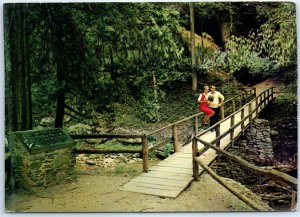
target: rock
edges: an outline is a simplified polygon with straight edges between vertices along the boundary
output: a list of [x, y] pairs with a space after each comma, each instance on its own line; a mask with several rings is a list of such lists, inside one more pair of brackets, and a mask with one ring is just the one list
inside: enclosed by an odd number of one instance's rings
[[79, 123], [78, 124], [70, 126], [71, 127], [67, 128], [67, 131], [70, 133], [75, 133], [79, 134], [82, 133], [86, 133], [91, 130], [92, 130], [92, 127], [91, 126]]
[[70, 122], [72, 118], [70, 118], [72, 117], [68, 115], [64, 115], [64, 123], [66, 123]]
[[107, 158], [109, 159], [104, 159], [102, 162], [103, 167], [110, 167], [114, 166], [115, 161], [116, 160], [112, 159]]
[[95, 159], [98, 158], [98, 155], [96, 154], [92, 154], [87, 158], [91, 159]]
[[131, 138], [127, 139], [125, 138], [121, 138], [123, 139], [118, 139], [116, 140], [122, 143], [126, 143], [134, 145], [137, 144], [137, 145], [141, 144], [141, 138]]
[[89, 160], [85, 161], [87, 163], [85, 164], [92, 165], [96, 165], [96, 161], [94, 160]]
[[44, 126], [47, 125], [53, 124], [55, 119], [52, 117], [43, 117], [40, 122], [40, 125]]
[[120, 158], [123, 162], [127, 163], [129, 161], [123, 154], [119, 154], [119, 160]]
[[275, 130], [271, 130], [270, 132], [271, 136], [274, 136], [279, 134], [279, 132]]
[[253, 121], [257, 123], [261, 125], [259, 126], [265, 126], [269, 125], [269, 121], [265, 119], [256, 119]]
[[140, 154], [138, 153], [136, 153], [132, 155], [132, 158], [140, 158]]

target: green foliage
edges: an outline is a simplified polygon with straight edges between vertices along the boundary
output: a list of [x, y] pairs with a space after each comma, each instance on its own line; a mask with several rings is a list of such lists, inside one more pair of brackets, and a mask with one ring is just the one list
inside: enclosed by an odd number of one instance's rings
[[95, 148], [98, 150], [141, 150], [141, 146], [133, 145], [124, 145], [124, 144], [113, 139], [108, 141], [103, 144], [99, 144], [95, 145]]
[[276, 67], [278, 67], [296, 63], [297, 48], [296, 39], [296, 4], [293, 2], [285, 2], [278, 4], [274, 4], [268, 7], [259, 6], [257, 9], [259, 13], [260, 17], [267, 19], [266, 23], [263, 23], [258, 31], [257, 35], [260, 42], [259, 51], [266, 54], [270, 59], [274, 61]]
[[195, 10], [195, 14], [199, 15], [201, 18], [210, 19], [217, 19], [221, 21], [228, 20], [231, 18], [229, 17], [235, 15], [236, 17], [237, 6], [236, 6], [230, 2], [225, 3], [223, 2], [198, 2], [194, 4]]
[[[241, 70], [246, 71], [255, 76], [262, 76], [270, 74], [276, 68], [296, 63], [296, 33], [295, 4], [290, 2], [283, 3], [258, 4], [251, 8], [255, 9], [262, 23], [262, 24], [258, 30], [250, 32], [247, 36], [232, 36], [229, 41], [226, 42], [225, 51], [218, 50], [213, 53], [205, 53], [205, 49], [199, 50], [197, 55], [203, 60], [202, 69], [207, 70], [226, 71], [232, 74]], [[212, 4], [206, 3], [198, 3], [196, 7], [198, 15], [204, 18], [219, 17], [212, 12], [218, 11], [222, 12], [223, 20], [225, 15], [232, 21], [232, 15], [239, 10], [237, 9], [250, 6], [246, 3], [238, 5], [236, 4], [228, 4], [216, 3]]]
[[[135, 177], [136, 176], [140, 174], [141, 172], [141, 170], [137, 169], [135, 165], [117, 165], [114, 169], [113, 171], [107, 171], [106, 174], [110, 174], [114, 173], [114, 175], [125, 176]], [[140, 164], [137, 166], [140, 167]]]
[[264, 75], [269, 72], [272, 66], [272, 62], [266, 57], [264, 58], [260, 56], [258, 52], [253, 49], [255, 46], [255, 41], [245, 37], [240, 37], [232, 36], [231, 40], [227, 42], [225, 51], [215, 51], [212, 55], [212, 57], [206, 58], [203, 67], [207, 69], [207, 70], [212, 69], [217, 70], [226, 71], [232, 74], [242, 69], [249, 71], [250, 74], [257, 75]]
[[[94, 111], [107, 115], [103, 119], [111, 126], [124, 126], [136, 123], [154, 122], [162, 120], [176, 120], [180, 117], [197, 112], [195, 97], [190, 92], [178, 93], [182, 85], [190, 81], [191, 62], [188, 50], [184, 48], [180, 38], [179, 28], [182, 23], [187, 24], [189, 19], [187, 3], [129, 3], [47, 4], [29, 4], [28, 17], [29, 39], [33, 110], [36, 115], [54, 115], [56, 104], [57, 93], [62, 90], [65, 94], [65, 103], [84, 114], [89, 114]], [[262, 75], [266, 74], [275, 67], [287, 65], [296, 61], [296, 42], [295, 3], [290, 3], [252, 4], [253, 13], [258, 13], [262, 24], [258, 31], [254, 31], [247, 36], [233, 36], [226, 46], [225, 51], [213, 51], [203, 48], [198, 49], [196, 55], [201, 62], [194, 69], [202, 78], [210, 71], [227, 71], [231, 75], [235, 72], [243, 69], [255, 75]], [[200, 20], [202, 26], [204, 20], [230, 21], [232, 25], [237, 23], [239, 10], [244, 8], [247, 4], [200, 2], [195, 4], [195, 14]], [[6, 40], [10, 17], [5, 16], [5, 34]], [[5, 65], [8, 74], [11, 67], [7, 51]], [[176, 105], [169, 103], [175, 100], [178, 95], [183, 100]], [[62, 81], [58, 82], [57, 74], [63, 75]], [[156, 85], [154, 84], [153, 73], [156, 79]], [[219, 80], [220, 86], [225, 81]]]
[[120, 175], [120, 174], [124, 174], [125, 173], [125, 169], [124, 165], [117, 165], [114, 170], [115, 172], [115, 174]]
[[128, 167], [127, 170], [127, 174], [128, 172], [129, 176], [133, 177], [138, 175], [139, 173], [140, 175], [140, 171], [137, 169], [133, 167]]
[[160, 110], [160, 104], [153, 99], [153, 95], [149, 94], [142, 98], [142, 100], [140, 106], [140, 111], [138, 114], [140, 118], [140, 119], [151, 122], [156, 122], [160, 120], [161, 118], [159, 110]]
[[163, 148], [156, 151], [156, 156], [161, 159], [167, 158], [170, 155], [173, 148], [173, 145], [169, 143], [167, 143]]

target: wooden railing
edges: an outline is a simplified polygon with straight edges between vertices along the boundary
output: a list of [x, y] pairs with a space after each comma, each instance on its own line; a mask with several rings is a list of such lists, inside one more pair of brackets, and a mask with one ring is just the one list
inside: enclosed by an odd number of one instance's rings
[[[165, 138], [159, 141], [148, 148], [144, 147], [143, 146], [143, 150], [147, 150], [149, 152], [161, 147], [165, 145], [170, 142], [172, 142], [174, 152], [178, 152], [180, 148], [179, 142], [179, 138], [181, 134], [178, 134], [178, 131], [179, 125], [185, 123], [189, 121], [192, 121], [193, 128], [194, 130], [193, 135], [197, 135], [198, 133], [200, 115], [201, 116], [205, 115], [201, 112], [185, 118], [174, 123], [168, 125], [156, 130], [146, 134], [146, 143], [142, 145], [147, 145], [148, 147], [148, 138], [154, 135], [155, 134], [160, 133], [166, 130], [171, 130], [171, 133], [172, 137], [170, 138]], [[247, 101], [245, 102], [250, 101], [248, 97], [255, 96], [256, 92], [256, 88], [247, 88], [244, 94], [241, 94], [226, 100], [221, 108], [221, 115], [222, 113], [221, 118], [224, 118], [224, 107], [229, 107], [233, 106], [232, 110], [235, 111], [237, 108], [236, 104], [235, 106], [236, 99], [238, 96], [241, 100], [242, 98]], [[148, 166], [147, 166], [143, 168], [144, 173], [149, 171]], [[148, 156], [148, 152], [146, 152], [142, 154]], [[241, 107], [241, 104], [238, 106]]]
[[[256, 209], [261, 209], [256, 204], [252, 204], [252, 202], [237, 193], [223, 182], [211, 169], [201, 162], [199, 158], [204, 152], [210, 148], [216, 151], [216, 153], [222, 154], [231, 159], [239, 163], [245, 167], [255, 172], [272, 178], [278, 181], [285, 183], [289, 185], [293, 188], [292, 197], [292, 201], [295, 201], [297, 185], [297, 179], [284, 173], [275, 170], [269, 169], [265, 169], [261, 168], [249, 163], [248, 162], [221, 149], [220, 148], [220, 143], [222, 139], [229, 135], [232, 142], [239, 136], [239, 134], [235, 136], [235, 130], [240, 127], [241, 130], [240, 133], [243, 133], [245, 129], [251, 125], [253, 118], [257, 117], [259, 113], [274, 97], [274, 89], [270, 88], [259, 95], [234, 113], [225, 118], [203, 132], [199, 134], [195, 134], [192, 140], [193, 173], [194, 180], [197, 181], [199, 178], [199, 165], [215, 179], [219, 182], [225, 187], [245, 202], [252, 207]], [[199, 137], [203, 135], [213, 128], [216, 128], [216, 138], [209, 143]], [[221, 134], [220, 133], [220, 127], [222, 123], [230, 120], [230, 128]], [[200, 150], [198, 150], [198, 141], [205, 146]], [[238, 115], [241, 120], [236, 123], [234, 122]], [[245, 117], [245, 112], [244, 112], [247, 107], [248, 113]], [[292, 203], [292, 208], [296, 205]]]
[[[72, 139], [79, 140], [83, 139], [100, 138], [110, 138], [108, 139], [117, 138], [141, 138], [141, 149], [133, 150], [100, 150], [96, 149], [92, 150], [88, 149], [76, 149], [76, 154], [88, 154], [118, 153], [141, 153], [143, 160], [143, 172], [148, 172], [149, 168], [148, 157], [150, 152], [155, 150], [166, 145], [167, 143], [172, 142], [174, 152], [178, 152], [180, 149], [179, 138], [183, 135], [188, 133], [184, 132], [180, 134], [178, 133], [178, 129], [180, 125], [189, 121], [192, 121], [192, 125], [194, 130], [193, 135], [197, 135], [199, 126], [199, 119], [204, 115], [202, 112], [195, 114], [156, 130], [149, 133], [143, 134], [136, 134], [132, 135], [124, 134], [97, 134], [75, 135], [70, 135]], [[251, 96], [256, 94], [255, 88], [248, 88], [244, 93], [231, 98], [225, 101], [221, 109], [222, 118], [224, 118], [224, 107], [231, 107], [234, 112], [237, 108], [236, 103], [236, 98], [243, 99], [247, 101], [250, 99], [246, 96]], [[152, 136], [156, 134], [161, 133], [167, 130], [171, 130], [171, 138], [164, 138], [152, 145], [149, 141]], [[242, 106], [240, 102], [239, 107]]]
[[[244, 88], [245, 94], [241, 94], [233, 97], [227, 100], [226, 99], [224, 103], [221, 107], [221, 119], [224, 119], [225, 115], [225, 114], [229, 113], [228, 114], [234, 113], [237, 109], [241, 108], [244, 104], [248, 103], [251, 98], [251, 96], [256, 96], [256, 89], [254, 88]], [[227, 105], [225, 109], [224, 110], [225, 105], [224, 107], [225, 103]], [[237, 105], [238, 102], [238, 107]], [[229, 105], [231, 106], [228, 106]]]
[[[211, 142], [211, 144], [216, 144], [217, 147], [219, 147], [221, 139], [222, 139], [229, 134], [230, 134], [230, 138], [233, 142], [236, 137], [238, 137], [237, 135], [234, 139], [234, 134], [236, 128], [241, 127], [241, 133], [243, 133], [249, 125], [251, 126], [253, 118], [257, 116], [258, 116], [259, 112], [274, 98], [274, 91], [273, 93], [274, 88], [269, 88], [269, 89], [265, 91], [255, 98], [253, 99], [238, 110], [220, 121], [203, 132], [200, 135], [196, 134], [198, 138], [208, 132], [212, 129], [216, 129], [216, 139]], [[221, 135], [220, 134], [220, 128], [221, 124], [228, 120], [229, 118], [230, 120], [230, 128]], [[235, 120], [236, 119], [239, 114], [241, 119], [238, 123], [234, 124]], [[205, 147], [199, 152], [202, 153], [204, 152], [209, 148]], [[248, 114], [249, 115], [245, 116], [245, 111], [246, 107], [248, 110]], [[255, 108], [253, 110], [253, 104], [255, 104]]]
[[[142, 142], [143, 135], [137, 134], [93, 134], [74, 134], [69, 136], [74, 140], [91, 139], [108, 139], [121, 138], [125, 138], [130, 139], [130, 138], [134, 139], [137, 138], [141, 138], [141, 144]], [[108, 150], [88, 149], [78, 149], [77, 147], [76, 152], [77, 153], [84, 154], [88, 154], [99, 153], [97, 154], [104, 153], [139, 153], [142, 151], [140, 150], [132, 150], [128, 149], [118, 150]]]

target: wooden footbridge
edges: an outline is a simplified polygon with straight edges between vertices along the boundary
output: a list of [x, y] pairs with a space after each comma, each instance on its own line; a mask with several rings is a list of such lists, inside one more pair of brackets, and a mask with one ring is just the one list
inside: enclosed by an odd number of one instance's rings
[[[255, 89], [250, 89], [244, 94], [255, 96], [243, 105], [240, 104], [239, 109], [236, 109], [236, 102], [233, 98], [225, 102], [231, 103], [232, 114], [224, 118], [224, 113], [222, 114], [223, 119], [214, 125], [204, 130], [199, 127], [198, 120], [201, 113], [192, 116], [145, 135], [142, 139], [143, 147], [143, 166], [144, 172], [140, 175], [134, 178], [128, 183], [121, 187], [121, 190], [148, 194], [166, 197], [176, 198], [179, 194], [187, 188], [193, 180], [197, 181], [203, 172], [207, 172], [214, 177], [212, 170], [208, 168], [215, 160], [220, 152], [230, 158], [253, 170], [258, 173], [266, 175], [293, 186], [295, 190], [297, 186], [297, 179], [276, 171], [265, 171], [235, 156], [231, 156], [228, 152], [224, 151], [230, 145], [245, 131], [247, 127], [251, 126], [252, 120], [256, 118], [259, 114], [275, 96], [274, 88], [272, 87], [257, 94]], [[148, 152], [159, 147], [167, 142], [161, 142], [153, 146], [148, 147], [147, 137], [159, 132], [168, 128], [172, 128], [172, 138], [175, 153], [171, 155], [167, 158], [149, 169], [148, 166]], [[177, 129], [180, 124], [193, 119], [194, 124], [193, 137], [192, 142], [183, 146], [179, 144], [178, 140]]]
[[[73, 139], [94, 138], [141, 138], [142, 149], [134, 151], [130, 150], [122, 150], [118, 151], [114, 150], [109, 151], [93, 150], [83, 150], [77, 149], [76, 153], [141, 153], [143, 157], [143, 173], [121, 187], [121, 190], [154, 195], [165, 197], [175, 198], [190, 185], [192, 181], [197, 181], [203, 172], [207, 172], [215, 179], [230, 191], [235, 194], [234, 190], [224, 184], [218, 177], [209, 167], [220, 154], [229, 158], [239, 163], [249, 169], [255, 172], [272, 178], [277, 181], [283, 182], [292, 187], [292, 208], [296, 203], [297, 179], [286, 174], [274, 170], [257, 167], [236, 156], [231, 155], [226, 150], [247, 128], [251, 126], [253, 119], [257, 118], [259, 114], [273, 99], [276, 95], [276, 88], [267, 84], [262, 87], [250, 88], [240, 95], [225, 101], [224, 106], [221, 110], [222, 120], [207, 129], [202, 129], [199, 123], [202, 119], [203, 113], [196, 114], [144, 135], [114, 135], [110, 134], [92, 135], [71, 135]], [[148, 157], [149, 153], [171, 142], [173, 145], [174, 154], [149, 169]], [[191, 135], [190, 143], [184, 145], [181, 138], [187, 135]], [[255, 209], [259, 210], [261, 209], [252, 204], [246, 198], [242, 198], [236, 194], [242, 200]], [[163, 139], [155, 144], [151, 143], [152, 138], [159, 137], [164, 134]], [[192, 130], [178, 134], [184, 126], [190, 125]], [[166, 134], [169, 138], [164, 138]]]

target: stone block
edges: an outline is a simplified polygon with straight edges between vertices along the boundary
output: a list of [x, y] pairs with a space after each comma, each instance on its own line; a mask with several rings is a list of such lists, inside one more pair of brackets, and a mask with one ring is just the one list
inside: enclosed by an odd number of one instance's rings
[[50, 170], [49, 169], [46, 173], [45, 180], [46, 183], [48, 183], [56, 181], [56, 173], [54, 171]]
[[35, 171], [40, 169], [42, 165], [42, 161], [41, 160], [37, 160], [32, 162], [31, 161], [30, 168], [29, 167], [30, 171]]
[[59, 155], [60, 156], [56, 156], [53, 161], [53, 168], [60, 167], [66, 164], [69, 164], [70, 158], [69, 160], [69, 156]]
[[50, 186], [65, 182], [71, 176], [70, 180], [73, 180], [77, 178], [77, 173], [75, 167], [76, 159], [73, 151], [75, 142], [71, 138], [60, 129], [51, 129], [47, 130], [33, 130], [16, 132], [9, 134], [9, 144], [12, 148], [12, 162], [16, 183], [15, 187], [29, 188], [34, 187]]

